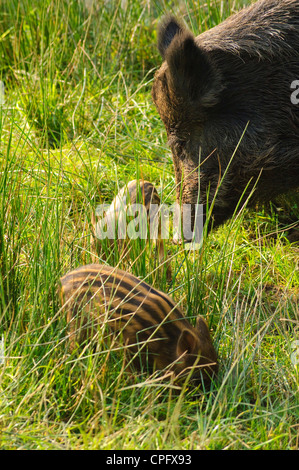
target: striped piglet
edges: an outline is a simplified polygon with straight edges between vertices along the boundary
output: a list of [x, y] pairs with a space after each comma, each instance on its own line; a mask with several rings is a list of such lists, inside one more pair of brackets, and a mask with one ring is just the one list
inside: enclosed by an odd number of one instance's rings
[[128, 356], [139, 371], [147, 367], [150, 371], [168, 369], [179, 379], [188, 375], [198, 384], [202, 379], [207, 387], [210, 383], [211, 379], [218, 369], [217, 358], [206, 322], [201, 316], [197, 317], [196, 326], [192, 326], [180, 309], [170, 297], [127, 272], [108, 266], [96, 264], [90, 264], [71, 271], [61, 278], [61, 300], [67, 315], [71, 349], [85, 340], [90, 340], [95, 334], [98, 328], [103, 328], [107, 325], [109, 330], [114, 336], [119, 344], [123, 345]]

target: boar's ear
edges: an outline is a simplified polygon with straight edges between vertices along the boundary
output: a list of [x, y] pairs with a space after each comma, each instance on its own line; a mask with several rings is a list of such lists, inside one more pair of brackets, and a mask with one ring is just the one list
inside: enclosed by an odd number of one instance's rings
[[191, 331], [187, 329], [184, 329], [181, 334], [178, 341], [177, 346], [177, 354], [179, 358], [183, 353], [187, 352], [187, 354], [195, 354], [198, 352], [199, 346], [199, 341], [196, 335]]
[[185, 100], [199, 100], [202, 105], [207, 106], [212, 106], [217, 103], [220, 89], [220, 78], [218, 73], [207, 52], [198, 45], [196, 43], [194, 35], [189, 31], [178, 23], [172, 16], [162, 23], [158, 37], [158, 46], [163, 59], [167, 61], [169, 85], [172, 87], [174, 93]]
[[158, 39], [158, 48], [161, 55], [164, 60], [165, 58], [165, 52], [171, 43], [174, 37], [179, 33], [183, 32], [183, 29], [174, 16], [168, 16], [159, 24]]

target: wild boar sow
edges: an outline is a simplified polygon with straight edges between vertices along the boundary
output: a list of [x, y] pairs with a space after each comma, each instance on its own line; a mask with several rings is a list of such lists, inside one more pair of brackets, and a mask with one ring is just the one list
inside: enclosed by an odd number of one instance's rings
[[196, 37], [174, 18], [169, 16], [161, 23], [158, 39], [158, 46], [164, 62], [156, 74], [152, 92], [153, 99], [166, 128], [173, 157], [177, 187], [177, 200], [183, 204], [191, 204], [194, 221], [194, 204], [198, 203], [210, 206], [215, 196], [212, 219], [214, 227], [222, 223], [233, 214], [239, 202], [245, 199], [254, 187], [250, 203], [269, 200], [299, 186], [299, 106], [296, 91], [299, 87], [299, 0], [262, 0], [230, 17], [221, 24]]

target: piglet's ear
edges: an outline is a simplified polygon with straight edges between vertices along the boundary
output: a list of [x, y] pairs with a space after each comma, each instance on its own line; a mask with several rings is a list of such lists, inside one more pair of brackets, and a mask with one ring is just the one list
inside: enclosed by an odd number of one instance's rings
[[168, 82], [177, 98], [182, 98], [190, 101], [199, 100], [202, 105], [207, 106], [212, 106], [217, 103], [220, 89], [220, 77], [214, 65], [209, 56], [208, 52], [197, 45], [193, 34], [181, 25], [171, 16], [163, 22], [160, 28], [158, 39], [158, 46], [161, 54], [168, 66], [167, 77], [168, 75]]
[[196, 325], [195, 327], [200, 335], [204, 337], [210, 337], [210, 334], [208, 326], [205, 320], [202, 316], [198, 316], [196, 319]]
[[179, 358], [183, 353], [191, 354], [195, 354], [198, 352], [199, 346], [199, 341], [197, 337], [192, 331], [186, 329], [184, 330], [183, 330], [179, 338], [177, 346], [177, 354]]

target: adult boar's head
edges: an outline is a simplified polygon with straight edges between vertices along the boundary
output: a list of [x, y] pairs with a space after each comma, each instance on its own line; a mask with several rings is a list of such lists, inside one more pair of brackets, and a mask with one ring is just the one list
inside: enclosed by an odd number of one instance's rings
[[257, 200], [266, 201], [299, 185], [299, 107], [291, 103], [291, 85], [295, 77], [299, 77], [299, 2], [295, 0], [260, 0], [249, 7], [230, 17], [222, 23], [196, 37], [173, 17], [165, 18], [160, 27], [158, 37], [158, 47], [164, 62], [155, 75], [152, 92], [154, 102], [165, 126], [173, 156], [177, 190], [177, 202], [191, 205], [191, 223], [194, 223], [194, 205], [198, 203], [209, 207], [213, 207], [212, 216], [209, 226], [217, 226], [233, 215], [234, 211], [251, 195], [250, 204]]
[[[212, 151], [210, 155], [206, 155], [205, 169], [200, 164], [201, 156], [204, 144], [203, 137], [203, 130], [206, 125], [208, 110], [214, 107], [219, 102], [219, 94], [222, 88], [221, 77], [210, 58], [207, 52], [196, 44], [194, 36], [177, 22], [176, 18], [168, 17], [162, 24], [159, 31], [158, 47], [164, 62], [156, 74], [152, 92], [153, 99], [167, 131], [168, 141], [172, 151], [176, 181], [177, 202], [181, 204], [190, 204], [192, 224], [194, 219], [194, 205], [204, 200], [208, 188], [201, 187], [201, 196], [199, 200], [199, 173], [201, 180], [205, 179], [203, 173], [207, 172], [207, 177], [212, 176], [209, 172], [209, 167], [215, 167], [216, 153]], [[213, 182], [210, 177], [210, 184], [214, 185], [214, 192], [217, 186], [219, 173], [215, 175], [213, 169]], [[220, 165], [216, 160], [217, 169]]]

